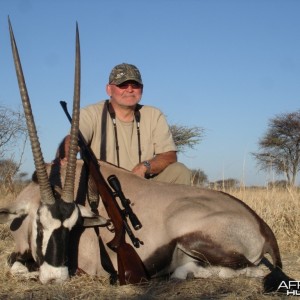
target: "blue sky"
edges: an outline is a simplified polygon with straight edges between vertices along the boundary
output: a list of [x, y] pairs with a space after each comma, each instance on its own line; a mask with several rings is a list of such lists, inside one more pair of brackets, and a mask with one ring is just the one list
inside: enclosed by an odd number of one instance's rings
[[[21, 59], [45, 160], [52, 161], [59, 142], [69, 130], [69, 125], [59, 105], [60, 100], [65, 100], [71, 105], [73, 97], [75, 34], [75, 22], [79, 23], [81, 46], [82, 68], [81, 107], [106, 98], [105, 87], [110, 71], [115, 64], [126, 62], [137, 65], [142, 74], [145, 87], [142, 103], [158, 107], [165, 113], [170, 124], [204, 127], [205, 138], [195, 149], [179, 155], [179, 159], [189, 167], [202, 169], [211, 181], [227, 178], [242, 180], [247, 185], [263, 185], [272, 178], [281, 179], [272, 174], [259, 171], [250, 153], [258, 150], [258, 140], [266, 132], [269, 119], [278, 114], [295, 111], [300, 108], [300, 1], [294, 0], [153, 0], [83, 0], [0, 0], [0, 104], [19, 109], [21, 103], [11, 53], [7, 20], [10, 15]], [[26, 150], [22, 171], [32, 172], [34, 167], [30, 149]]]

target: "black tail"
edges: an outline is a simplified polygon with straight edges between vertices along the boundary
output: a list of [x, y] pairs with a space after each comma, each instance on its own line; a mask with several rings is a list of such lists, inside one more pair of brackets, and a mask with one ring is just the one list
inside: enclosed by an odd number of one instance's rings
[[292, 295], [300, 295], [299, 281], [295, 281], [295, 280], [289, 277], [283, 272], [281, 268], [277, 267], [275, 267], [269, 274], [265, 276], [264, 281], [264, 292], [267, 293], [275, 292], [279, 293], [283, 293], [287, 295], [289, 294]]

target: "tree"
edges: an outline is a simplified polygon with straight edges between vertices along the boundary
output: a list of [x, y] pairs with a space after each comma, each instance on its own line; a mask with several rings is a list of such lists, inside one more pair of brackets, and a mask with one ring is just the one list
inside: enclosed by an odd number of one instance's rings
[[[15, 175], [19, 172], [26, 143], [28, 134], [25, 119], [24, 114], [18, 111], [13, 110], [4, 106], [0, 105], [0, 181], [4, 187], [8, 190], [12, 192], [14, 189], [13, 182]], [[18, 161], [15, 161], [14, 157], [17, 151], [19, 149], [18, 157], [19, 157]]]
[[1, 185], [11, 192], [14, 192], [14, 185], [13, 180], [14, 182], [14, 177], [17, 173], [19, 170], [19, 165], [15, 162], [13, 160], [7, 159], [8, 160], [2, 159], [4, 160], [0, 160], [0, 181]]
[[213, 182], [210, 183], [210, 187], [219, 190], [226, 190], [236, 188], [240, 185], [240, 182], [238, 180], [231, 178], [226, 179], [220, 180]]
[[285, 188], [289, 185], [288, 184], [286, 180], [278, 180], [274, 181], [268, 182], [267, 186], [269, 187], [267, 188]]
[[273, 169], [278, 174], [282, 174], [286, 175], [288, 186], [295, 186], [296, 177], [300, 167], [300, 110], [295, 112], [280, 114], [269, 120], [267, 132], [265, 134], [259, 141], [260, 151], [252, 154], [256, 159], [258, 164], [262, 170], [268, 170]]
[[192, 175], [192, 185], [197, 186], [205, 186], [208, 182], [208, 178], [204, 171], [203, 171], [199, 169], [193, 169], [192, 171], [191, 169]]
[[175, 144], [177, 146], [178, 152], [184, 152], [186, 147], [191, 148], [193, 149], [195, 145], [199, 143], [202, 139], [204, 134], [204, 129], [200, 127], [196, 126], [194, 127], [190, 127], [179, 125], [170, 125], [170, 129], [172, 133]]
[[0, 105], [0, 157], [4, 157], [15, 148], [16, 145], [19, 144], [20, 140], [27, 140], [27, 129], [24, 116], [21, 112], [13, 110], [4, 106]]

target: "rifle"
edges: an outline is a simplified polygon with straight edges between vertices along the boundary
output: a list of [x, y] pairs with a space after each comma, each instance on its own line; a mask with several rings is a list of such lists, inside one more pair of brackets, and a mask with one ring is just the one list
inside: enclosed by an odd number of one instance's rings
[[[100, 166], [97, 159], [85, 140], [85, 139], [79, 129], [78, 140], [82, 157], [87, 166], [96, 186], [97, 190], [101, 197], [105, 208], [110, 219], [114, 227], [115, 237], [106, 245], [117, 254], [118, 274], [120, 285], [123, 285], [128, 283], [133, 284], [148, 280], [149, 278], [144, 265], [137, 253], [132, 246], [125, 241], [125, 234], [127, 232], [134, 246], [138, 248], [140, 244], [144, 244], [139, 239], [134, 236], [127, 222], [126, 216], [128, 215], [135, 229], [141, 228], [141, 224], [136, 216], [132, 211], [129, 205], [130, 201], [123, 195], [120, 184], [116, 176], [112, 175], [109, 179], [110, 183], [115, 190], [115, 194], [110, 188], [104, 178], [100, 170]], [[72, 122], [72, 119], [67, 109], [67, 103], [64, 101], [59, 101], [69, 121]], [[116, 194], [119, 197], [125, 209], [122, 212], [115, 198]]]

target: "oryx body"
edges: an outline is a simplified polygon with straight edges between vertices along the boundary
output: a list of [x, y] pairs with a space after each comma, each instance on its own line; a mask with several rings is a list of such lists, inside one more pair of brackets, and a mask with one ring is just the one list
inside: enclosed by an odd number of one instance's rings
[[[227, 194], [217, 191], [186, 186], [154, 182], [139, 177], [127, 171], [103, 162], [99, 162], [101, 171], [106, 179], [111, 175], [116, 175], [120, 181], [124, 193], [130, 200], [134, 211], [144, 226], [134, 234], [145, 243], [136, 250], [143, 261], [147, 270], [151, 276], [170, 274], [174, 277], [184, 279], [190, 272], [195, 277], [206, 277], [213, 275], [224, 277], [236, 276], [241, 273], [251, 276], [259, 276], [263, 275], [256, 267], [266, 253], [271, 255], [274, 266], [282, 268], [278, 246], [275, 237], [268, 225], [251, 209], [241, 201]], [[96, 232], [92, 227], [74, 233], [72, 244], [73, 258], [70, 262], [69, 268], [73, 270], [80, 269], [91, 275], [105, 275], [101, 263], [98, 237]], [[31, 183], [16, 199], [17, 205], [28, 207], [33, 214], [39, 204], [40, 195], [37, 183]], [[75, 182], [77, 193], [76, 199], [83, 205], [89, 205], [86, 197], [87, 193], [87, 173], [82, 161], [78, 159]], [[29, 222], [25, 219], [19, 228], [13, 232], [17, 246], [16, 251], [21, 253], [30, 248]], [[64, 182], [65, 167], [54, 164], [48, 166], [51, 184], [61, 187], [61, 183]], [[105, 244], [113, 238], [113, 234], [107, 228], [100, 228], [100, 234]], [[108, 250], [116, 269], [117, 265], [115, 253]], [[99, 203], [99, 215], [106, 216], [105, 208]]]

